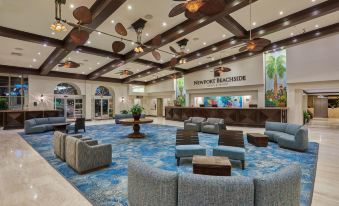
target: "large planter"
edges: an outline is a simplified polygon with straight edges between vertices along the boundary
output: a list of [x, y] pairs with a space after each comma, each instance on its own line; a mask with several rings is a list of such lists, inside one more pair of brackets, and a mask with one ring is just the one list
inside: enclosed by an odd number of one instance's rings
[[141, 116], [141, 114], [133, 114], [133, 117], [135, 121], [139, 121]]

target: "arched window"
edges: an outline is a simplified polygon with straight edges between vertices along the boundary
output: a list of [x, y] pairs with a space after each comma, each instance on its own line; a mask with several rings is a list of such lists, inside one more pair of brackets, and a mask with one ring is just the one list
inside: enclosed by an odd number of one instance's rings
[[54, 90], [54, 94], [58, 94], [73, 95], [79, 95], [79, 93], [75, 87], [69, 84], [65, 83], [61, 83], [59, 84], [58, 84]]
[[95, 96], [111, 96], [111, 94], [108, 88], [101, 86], [100, 86], [96, 89]]

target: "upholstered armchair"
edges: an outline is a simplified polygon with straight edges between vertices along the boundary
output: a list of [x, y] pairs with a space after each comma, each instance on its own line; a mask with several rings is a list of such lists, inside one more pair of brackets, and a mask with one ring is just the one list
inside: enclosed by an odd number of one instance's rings
[[82, 131], [86, 132], [85, 122], [85, 118], [77, 118], [75, 122], [75, 124], [69, 125], [67, 127], [67, 133], [72, 130], [73, 130], [75, 134], [77, 134], [79, 130], [84, 130]]
[[226, 128], [224, 123], [224, 119], [214, 118], [208, 118], [206, 121], [201, 123], [201, 131], [207, 133], [219, 134], [219, 131]]
[[[53, 141], [54, 153], [57, 157], [63, 161], [65, 161], [65, 148], [66, 136], [68, 135], [59, 131], [55, 131], [54, 134]], [[92, 139], [90, 138], [83, 138], [82, 135], [73, 135], [73, 137], [80, 139], [83, 141], [87, 141]]]
[[65, 155], [67, 164], [80, 174], [87, 172], [94, 169], [99, 168], [110, 165], [112, 161], [112, 147], [110, 144], [106, 144], [98, 145], [98, 141], [91, 141], [89, 142], [80, 140], [70, 136], [66, 136], [66, 150]]
[[190, 117], [189, 119], [184, 121], [184, 129], [187, 130], [194, 130], [200, 132], [201, 130], [201, 123], [205, 121], [207, 119], [200, 117]]

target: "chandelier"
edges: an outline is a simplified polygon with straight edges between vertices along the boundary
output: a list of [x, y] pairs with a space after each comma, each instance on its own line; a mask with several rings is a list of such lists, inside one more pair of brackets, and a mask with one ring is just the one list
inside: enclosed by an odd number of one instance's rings
[[63, 32], [67, 31], [67, 29], [61, 22], [61, 5], [66, 3], [66, 0], [55, 0], [55, 17], [56, 21], [50, 26], [50, 29], [57, 32], [60, 32], [64, 31]]

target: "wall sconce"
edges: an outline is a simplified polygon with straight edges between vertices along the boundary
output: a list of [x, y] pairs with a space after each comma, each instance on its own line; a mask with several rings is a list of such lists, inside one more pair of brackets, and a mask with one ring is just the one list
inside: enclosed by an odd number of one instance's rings
[[121, 102], [124, 103], [125, 102], [125, 98], [123, 97], [121, 97]]
[[41, 102], [45, 101], [44, 100], [44, 96], [45, 95], [41, 94], [40, 99]]

